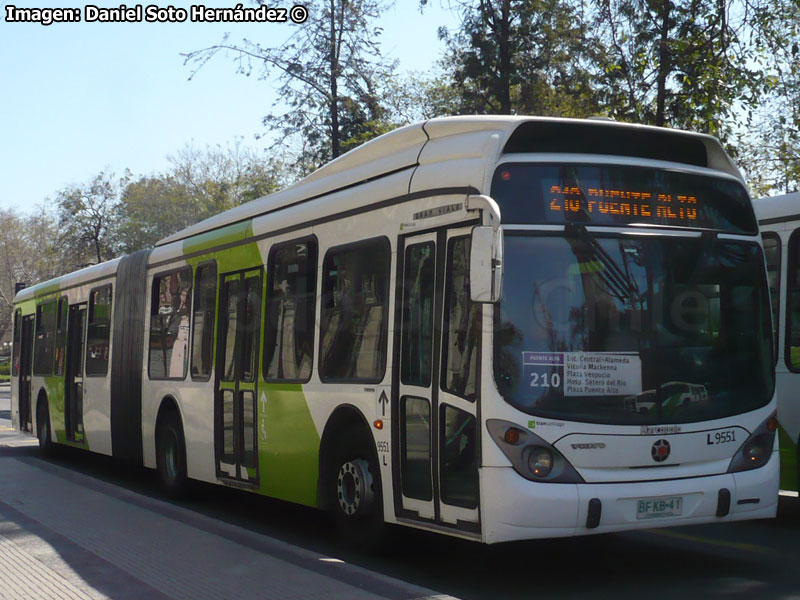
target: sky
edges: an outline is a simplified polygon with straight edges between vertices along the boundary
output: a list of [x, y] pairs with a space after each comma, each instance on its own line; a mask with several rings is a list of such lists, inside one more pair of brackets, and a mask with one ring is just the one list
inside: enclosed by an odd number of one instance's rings
[[[261, 119], [270, 112], [277, 84], [236, 73], [233, 58], [218, 55], [189, 80], [192, 68], [184, 65], [182, 54], [219, 43], [228, 31], [231, 43], [247, 38], [268, 46], [282, 41], [289, 32], [288, 26], [272, 23], [171, 23], [56, 23], [46, 26], [35, 23], [7, 22], [7, 5], [22, 8], [79, 8], [83, 17], [86, 4], [117, 8], [122, 2], [83, 0], [37, 4], [24, 0], [3, 3], [0, 18], [0, 208], [32, 213], [39, 206], [52, 207], [58, 190], [89, 181], [102, 171], [121, 173], [128, 168], [136, 177], [164, 171], [170, 167], [167, 157], [189, 144], [197, 148], [229, 144], [241, 136], [245, 145], [263, 149], [269, 142], [255, 140], [255, 135], [267, 133]], [[385, 57], [398, 60], [400, 71], [429, 71], [444, 49], [436, 34], [439, 25], [454, 26], [455, 18], [433, 1], [420, 15], [417, 0], [398, 0], [377, 24], [383, 27], [382, 46]], [[205, 7], [235, 7], [236, 0], [208, 0]], [[171, 2], [172, 6], [188, 8], [191, 3]], [[171, 3], [162, 1], [157, 6], [166, 8]]]

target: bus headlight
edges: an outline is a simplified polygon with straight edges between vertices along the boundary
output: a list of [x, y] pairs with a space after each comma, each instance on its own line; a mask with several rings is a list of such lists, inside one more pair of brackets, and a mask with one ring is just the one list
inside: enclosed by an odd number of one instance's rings
[[487, 419], [487, 427], [491, 437], [510, 461], [515, 471], [525, 478], [532, 481], [559, 483], [584, 483], [583, 479], [575, 469], [556, 448], [535, 434], [514, 423], [497, 419]]
[[755, 429], [733, 456], [728, 469], [729, 473], [756, 469], [765, 465], [769, 460], [773, 452], [777, 422], [776, 414], [774, 413]]
[[554, 462], [552, 453], [547, 448], [541, 447], [532, 447], [528, 453], [527, 464], [529, 470], [536, 478], [544, 478], [552, 472]]
[[772, 449], [773, 441], [766, 436], [761, 435], [751, 439], [743, 448], [743, 454], [746, 464], [750, 465], [754, 468], [762, 466], [766, 463]]

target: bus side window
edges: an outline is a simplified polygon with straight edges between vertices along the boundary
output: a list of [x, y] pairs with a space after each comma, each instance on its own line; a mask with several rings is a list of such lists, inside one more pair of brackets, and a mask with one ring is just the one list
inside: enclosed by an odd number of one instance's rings
[[268, 283], [266, 299], [266, 320], [263, 369], [265, 380], [309, 381], [312, 371], [316, 294], [317, 244], [315, 239], [304, 239], [277, 245], [271, 250], [268, 263]]
[[20, 364], [21, 346], [21, 333], [22, 325], [21, 310], [17, 309], [14, 314], [13, 352], [12, 361], [12, 376], [18, 376]]
[[148, 370], [150, 379], [185, 379], [188, 354], [189, 330], [189, 320], [191, 312], [191, 299], [192, 275], [191, 268], [187, 267], [180, 270], [156, 275], [153, 280], [152, 292]]
[[216, 263], [207, 263], [197, 267], [195, 279], [193, 325], [192, 334], [192, 345], [191, 374], [193, 380], [208, 380], [211, 375], [214, 326], [215, 322], [217, 273]]
[[433, 241], [413, 245], [406, 249], [405, 258], [404, 293], [402, 310], [401, 367], [401, 380], [403, 384], [427, 387], [431, 384], [431, 366], [433, 327], [434, 282], [435, 272], [435, 247]]
[[68, 302], [66, 297], [63, 297], [58, 300], [58, 310], [56, 328], [55, 372], [55, 375], [60, 376], [64, 374], [67, 327]]
[[478, 351], [477, 350], [480, 333], [480, 306], [470, 300], [469, 273], [470, 238], [465, 236], [449, 240], [447, 258], [447, 272], [445, 286], [445, 318], [442, 363], [442, 389], [471, 401], [475, 399], [477, 393], [476, 384]]
[[56, 324], [56, 301], [49, 301], [37, 306], [36, 311], [35, 339], [33, 369], [34, 374], [39, 375], [52, 375]]
[[323, 380], [376, 382], [382, 379], [386, 365], [388, 288], [391, 253], [390, 246], [386, 238], [381, 238], [328, 250], [323, 263], [320, 358], [320, 376]]
[[790, 370], [796, 372], [800, 371], [800, 228], [791, 235], [789, 242], [788, 255], [786, 315], [787, 329], [785, 357], [787, 366]]
[[781, 242], [780, 238], [776, 233], [770, 232], [766, 232], [762, 234], [767, 270], [768, 281], [770, 293], [773, 322], [773, 330], [776, 360], [778, 355], [779, 329], [779, 320], [781, 257]]
[[110, 342], [110, 332], [112, 300], [112, 286], [110, 284], [93, 289], [90, 293], [89, 318], [87, 335], [86, 356], [85, 368], [87, 376], [106, 376], [108, 369]]

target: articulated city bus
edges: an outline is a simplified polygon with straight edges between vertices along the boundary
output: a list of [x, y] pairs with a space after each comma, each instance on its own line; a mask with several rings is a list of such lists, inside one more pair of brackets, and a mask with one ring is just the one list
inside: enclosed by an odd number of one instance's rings
[[359, 541], [392, 522], [487, 543], [775, 516], [779, 476], [771, 317], [763, 248], [753, 208], [739, 171], [712, 136], [604, 121], [519, 117], [452, 117], [406, 126], [359, 147], [285, 190], [200, 222], [145, 250], [22, 290], [16, 297], [12, 417], [18, 429], [37, 434], [44, 449], [61, 443], [156, 468], [167, 490], [179, 493], [187, 478], [226, 485], [332, 511], [343, 533]]
[[800, 437], [800, 192], [780, 196], [762, 198], [755, 201], [754, 205], [762, 232], [772, 304], [776, 362], [776, 380], [778, 392], [779, 440], [781, 459], [780, 489], [789, 492], [798, 492], [798, 444]]

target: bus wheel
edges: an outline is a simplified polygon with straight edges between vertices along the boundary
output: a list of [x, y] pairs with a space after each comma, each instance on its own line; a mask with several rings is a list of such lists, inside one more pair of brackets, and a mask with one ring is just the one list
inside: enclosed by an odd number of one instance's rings
[[186, 494], [187, 482], [186, 453], [182, 427], [178, 416], [172, 411], [163, 416], [157, 428], [156, 437], [157, 468], [162, 486], [169, 496], [176, 498], [182, 497]]
[[51, 438], [51, 434], [49, 416], [49, 410], [46, 397], [41, 397], [37, 404], [37, 435], [39, 447], [42, 453], [46, 456], [52, 456], [54, 448]]
[[371, 551], [377, 549], [383, 540], [384, 530], [383, 507], [380, 474], [377, 457], [371, 437], [361, 426], [350, 426], [335, 440], [332, 449], [334, 456], [329, 463], [330, 469], [328, 476], [330, 499], [329, 506], [333, 513], [339, 533], [345, 543], [352, 548], [361, 551]]

